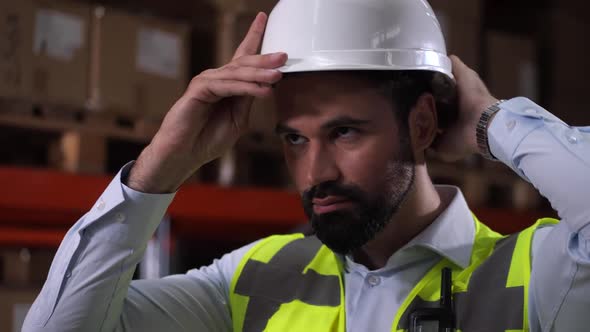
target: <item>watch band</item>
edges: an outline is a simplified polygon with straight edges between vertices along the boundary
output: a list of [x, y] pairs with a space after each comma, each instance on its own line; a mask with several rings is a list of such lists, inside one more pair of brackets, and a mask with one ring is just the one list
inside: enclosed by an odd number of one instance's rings
[[497, 112], [501, 110], [499, 105], [506, 100], [500, 100], [495, 103], [486, 109], [482, 114], [476, 128], [476, 134], [477, 144], [480, 152], [484, 158], [491, 160], [497, 160], [492, 154], [489, 145], [487, 131], [490, 121]]

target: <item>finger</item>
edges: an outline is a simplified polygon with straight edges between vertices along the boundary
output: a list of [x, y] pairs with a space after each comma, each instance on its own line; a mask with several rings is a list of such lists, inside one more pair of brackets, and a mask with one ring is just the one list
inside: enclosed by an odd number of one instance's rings
[[464, 63], [458, 56], [452, 55], [451, 54], [450, 58], [452, 62], [453, 74], [458, 79], [465, 76], [470, 72], [475, 72], [471, 68]]
[[452, 64], [452, 71], [454, 76], [458, 78], [462, 73], [464, 69], [465, 65], [461, 60], [461, 59], [454, 55], [451, 55], [450, 57]]
[[189, 94], [189, 96], [198, 100], [204, 103], [212, 104], [217, 102], [224, 98], [237, 96], [266, 97], [272, 92], [272, 88], [267, 85], [261, 85], [257, 83], [229, 80], [208, 80], [202, 87]]
[[250, 27], [248, 32], [243, 40], [237, 49], [234, 55], [233, 59], [236, 59], [245, 55], [252, 55], [258, 53], [258, 49], [260, 48], [266, 25], [267, 19], [267, 15], [261, 11], [256, 17]]
[[451, 63], [452, 61], [453, 68], [463, 67], [467, 67], [467, 66], [458, 56], [454, 55], [450, 55]]
[[282, 73], [275, 69], [266, 69], [251, 67], [227, 66], [211, 72], [203, 73], [202, 76], [207, 79], [216, 80], [232, 80], [250, 82], [255, 82], [269, 84], [269, 85], [277, 83], [282, 77]]
[[288, 58], [287, 54], [283, 52], [277, 52], [279, 53], [274, 53], [262, 55], [251, 55], [245, 56], [235, 59], [235, 63], [238, 65], [263, 68], [267, 68], [271, 69], [276, 68], [283, 66], [286, 62]]

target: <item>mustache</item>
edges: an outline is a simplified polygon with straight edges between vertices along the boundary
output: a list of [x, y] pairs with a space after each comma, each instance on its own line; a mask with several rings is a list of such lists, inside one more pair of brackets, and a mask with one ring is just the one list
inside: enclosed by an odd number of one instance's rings
[[365, 201], [365, 195], [363, 191], [358, 186], [349, 184], [343, 184], [333, 181], [325, 182], [312, 187], [304, 192], [302, 196], [302, 200], [306, 206], [311, 206], [314, 198], [324, 198], [328, 196], [339, 196], [344, 197], [352, 201]]

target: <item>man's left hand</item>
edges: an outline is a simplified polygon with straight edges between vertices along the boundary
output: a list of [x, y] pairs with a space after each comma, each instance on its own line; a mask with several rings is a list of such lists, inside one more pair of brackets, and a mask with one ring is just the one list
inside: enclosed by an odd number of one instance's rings
[[442, 133], [435, 141], [432, 148], [441, 159], [448, 162], [457, 161], [479, 151], [476, 138], [476, 128], [482, 114], [487, 108], [499, 100], [492, 96], [478, 74], [462, 62], [458, 57], [451, 55], [453, 70], [457, 86], [458, 110], [458, 120]]

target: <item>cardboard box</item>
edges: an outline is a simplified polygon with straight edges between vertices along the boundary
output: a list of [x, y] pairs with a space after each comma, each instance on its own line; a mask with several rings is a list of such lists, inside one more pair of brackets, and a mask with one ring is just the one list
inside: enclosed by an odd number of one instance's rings
[[82, 4], [63, 1], [47, 0], [35, 0], [33, 39], [33, 100], [42, 104], [63, 105], [78, 108], [84, 107], [88, 98], [89, 39], [90, 7]]
[[482, 4], [480, 0], [430, 0], [429, 2], [432, 7], [439, 22], [445, 39], [448, 54], [453, 54], [458, 56], [470, 67], [479, 72], [481, 59], [480, 48], [481, 20], [482, 8]]
[[507, 99], [519, 96], [523, 96], [535, 101], [539, 102], [539, 79], [538, 70], [537, 47], [536, 43], [530, 38], [512, 35], [501, 32], [490, 31], [486, 35], [487, 62], [486, 65], [486, 82], [490, 91], [498, 98]]
[[136, 67], [137, 100], [136, 107], [144, 112], [145, 119], [160, 122], [173, 104], [184, 92], [188, 84], [188, 43], [190, 30], [187, 25], [154, 18], [142, 18], [137, 33]]
[[140, 21], [135, 17], [113, 9], [101, 7], [97, 7], [93, 9], [91, 32], [91, 60], [90, 83], [90, 105], [93, 109], [134, 118], [140, 114], [139, 110], [135, 106], [136, 101], [135, 86], [135, 60], [137, 27]]
[[28, 311], [41, 289], [33, 288], [11, 288], [0, 286], [0, 331], [5, 332], [20, 332], [25, 318]]
[[93, 10], [92, 28], [91, 91], [91, 105], [98, 110], [133, 119], [144, 118], [155, 121], [160, 121], [173, 104], [185, 90], [188, 82], [188, 46], [189, 28], [185, 25], [149, 17], [139, 17], [109, 8], [97, 7]]
[[25, 98], [31, 96], [32, 82], [32, 70], [31, 66], [32, 62], [33, 28], [33, 7], [31, 2], [25, 1], [2, 1], [0, 4], [0, 98]]

